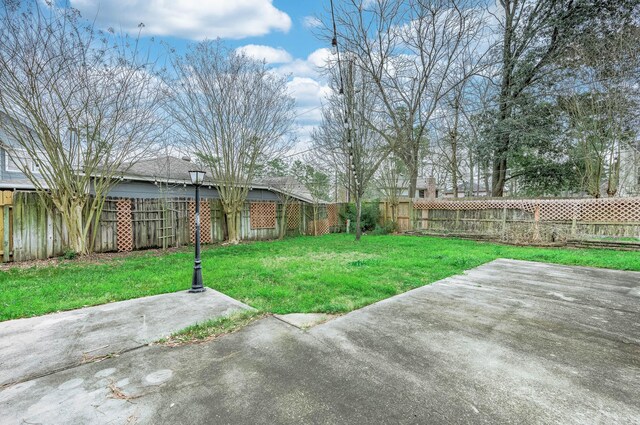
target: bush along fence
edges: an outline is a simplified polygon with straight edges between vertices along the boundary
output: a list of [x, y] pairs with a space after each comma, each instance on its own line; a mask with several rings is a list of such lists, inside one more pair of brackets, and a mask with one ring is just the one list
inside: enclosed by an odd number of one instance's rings
[[[185, 246], [193, 243], [195, 232], [195, 200], [186, 198], [127, 199], [107, 198], [98, 224], [90, 228], [90, 236], [94, 241], [93, 252], [124, 252], [152, 248], [165, 248]], [[2, 262], [42, 259], [64, 255], [66, 248], [66, 230], [60, 214], [55, 209], [46, 207], [35, 192], [22, 192], [0, 191], [0, 240], [2, 244]], [[288, 203], [285, 213], [282, 203], [262, 202], [246, 202], [241, 213], [240, 236], [243, 240], [275, 239], [279, 237], [281, 220], [285, 220], [285, 231], [287, 235], [319, 235], [340, 231], [340, 206], [336, 204], [322, 204], [314, 206], [306, 203]], [[225, 236], [225, 220], [220, 201], [216, 199], [201, 200], [201, 241], [205, 244], [223, 241]]]
[[[514, 199], [422, 200], [406, 201], [400, 204], [398, 211], [408, 216], [400, 216], [398, 221], [402, 230], [414, 231], [427, 234], [457, 236], [505, 241], [514, 243], [559, 244], [573, 244], [578, 241], [600, 241], [604, 247], [606, 241], [628, 242], [630, 247], [637, 244], [640, 248], [640, 198], [576, 199]], [[409, 210], [413, 210], [413, 217], [408, 217]]]

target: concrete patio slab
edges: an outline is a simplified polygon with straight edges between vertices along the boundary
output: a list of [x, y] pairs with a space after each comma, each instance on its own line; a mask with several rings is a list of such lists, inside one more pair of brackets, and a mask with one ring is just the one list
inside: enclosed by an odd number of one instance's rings
[[216, 291], [208, 288], [204, 293], [191, 294], [186, 291], [147, 297], [30, 318], [0, 322], [0, 386], [15, 382], [20, 382], [93, 360], [134, 349], [159, 339], [194, 323], [229, 314], [234, 311], [252, 308]]
[[301, 329], [307, 329], [309, 328], [325, 322], [337, 316], [335, 315], [326, 314], [320, 313], [290, 313], [292, 314], [274, 315], [274, 316], [279, 319], [293, 326], [297, 327]]
[[152, 424], [345, 424], [391, 423], [396, 424], [640, 424], [640, 318], [634, 307], [640, 285], [640, 273], [611, 271], [499, 260], [451, 278], [393, 297], [303, 331], [271, 316], [209, 343], [176, 347], [148, 346], [99, 363], [88, 364], [0, 390], [0, 407], [3, 423], [92, 424], [123, 423]]

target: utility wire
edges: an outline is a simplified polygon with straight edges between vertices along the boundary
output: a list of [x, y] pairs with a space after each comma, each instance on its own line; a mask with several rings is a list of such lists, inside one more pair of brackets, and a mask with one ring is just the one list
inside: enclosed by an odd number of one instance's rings
[[339, 45], [338, 40], [337, 27], [335, 17], [335, 13], [333, 0], [330, 0], [330, 6], [333, 31], [332, 46], [335, 50], [338, 68], [339, 90], [339, 94], [343, 95], [345, 100], [344, 122], [345, 126], [349, 159], [349, 170], [352, 175], [356, 192], [359, 190], [359, 184], [354, 156], [354, 152], [353, 143], [351, 135], [351, 123], [349, 122], [350, 112], [350, 102], [347, 102], [344, 84], [343, 71], [341, 62]]

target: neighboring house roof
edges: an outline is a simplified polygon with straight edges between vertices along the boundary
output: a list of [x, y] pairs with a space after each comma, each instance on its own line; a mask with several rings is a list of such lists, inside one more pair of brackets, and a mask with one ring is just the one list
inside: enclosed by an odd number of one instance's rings
[[[139, 161], [134, 164], [126, 166], [122, 177], [131, 180], [142, 180], [147, 181], [190, 184], [191, 182], [189, 171], [200, 168], [207, 172], [205, 167], [180, 158], [174, 157], [170, 155]], [[300, 200], [311, 203], [313, 202], [313, 198], [308, 190], [301, 184], [294, 179], [287, 177], [266, 177], [255, 180], [251, 183], [251, 187], [255, 189], [264, 189], [286, 194]], [[216, 182], [207, 174], [204, 180], [211, 185], [216, 186]]]
[[[422, 177], [418, 177], [416, 181], [416, 189], [419, 190], [428, 189], [427, 178]], [[402, 188], [407, 189], [409, 186], [410, 180], [406, 178], [402, 177], [400, 177], [397, 181], [397, 188]]]
[[[479, 183], [474, 183], [474, 187], [472, 191], [475, 193], [481, 192], [485, 192], [485, 190], [484, 186], [481, 187]], [[462, 184], [458, 184], [458, 191], [459, 193], [463, 193], [468, 190], [467, 185]], [[443, 192], [446, 194], [453, 194], [453, 188], [448, 188]]]
[[[289, 176], [290, 177], [264, 177], [256, 180], [256, 184], [262, 185], [279, 192], [305, 201], [310, 203], [314, 202], [313, 196], [309, 190], [301, 183], [294, 178]], [[316, 203], [324, 203], [324, 201], [320, 201]]]

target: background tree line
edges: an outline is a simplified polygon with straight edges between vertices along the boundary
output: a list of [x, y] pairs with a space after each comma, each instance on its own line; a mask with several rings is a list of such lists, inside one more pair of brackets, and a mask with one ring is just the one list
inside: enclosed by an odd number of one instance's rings
[[625, 177], [630, 151], [638, 159], [639, 29], [640, 15], [638, 0], [500, 0], [486, 3], [469, 0], [344, 0], [330, 4], [318, 36], [338, 49], [324, 70], [334, 91], [325, 101], [322, 123], [313, 134], [309, 154], [293, 157], [294, 102], [287, 89], [287, 79], [270, 71], [266, 63], [250, 58], [215, 39], [194, 43], [183, 53], [169, 49], [162, 64], [140, 42], [140, 36], [96, 29], [75, 10], [50, 3], [5, 1], [0, 16], [0, 107], [2, 131], [7, 135], [4, 146], [47, 204], [60, 210], [68, 233], [70, 247], [80, 253], [91, 251], [90, 228], [98, 222], [105, 196], [135, 162], [166, 144], [187, 152], [204, 167], [221, 196], [231, 243], [238, 241], [239, 214], [253, 180], [268, 173], [292, 176], [313, 196], [314, 204], [347, 198], [355, 203], [355, 221], [360, 221], [363, 200], [381, 194], [393, 200], [405, 186], [410, 197], [415, 195], [419, 176], [434, 177], [440, 188], [452, 187], [453, 194], [546, 196], [564, 193], [616, 196]]
[[[640, 145], [638, 133], [640, 75], [639, 34], [640, 12], [638, 1], [617, 0], [606, 2], [591, 0], [499, 0], [495, 3], [460, 0], [349, 0], [334, 2], [326, 14], [320, 37], [339, 46], [339, 53], [326, 65], [337, 99], [327, 100], [323, 123], [314, 135], [313, 146], [321, 153], [330, 145], [343, 146], [350, 132], [365, 135], [370, 143], [379, 137], [377, 152], [385, 158], [368, 166], [375, 178], [360, 184], [377, 188], [376, 193], [392, 199], [398, 191], [391, 185], [402, 185], [414, 196], [418, 176], [435, 178], [440, 189], [450, 188], [453, 195], [523, 196], [586, 195], [595, 197], [618, 195], [623, 181], [627, 190], [640, 190], [640, 182], [624, 181], [639, 174]], [[319, 155], [330, 176], [335, 169], [346, 191], [353, 192], [354, 173], [348, 165], [348, 154], [334, 149], [338, 158]], [[366, 92], [369, 106], [351, 101], [349, 83], [355, 75]], [[346, 131], [333, 123], [336, 114], [352, 114], [355, 128]]]

